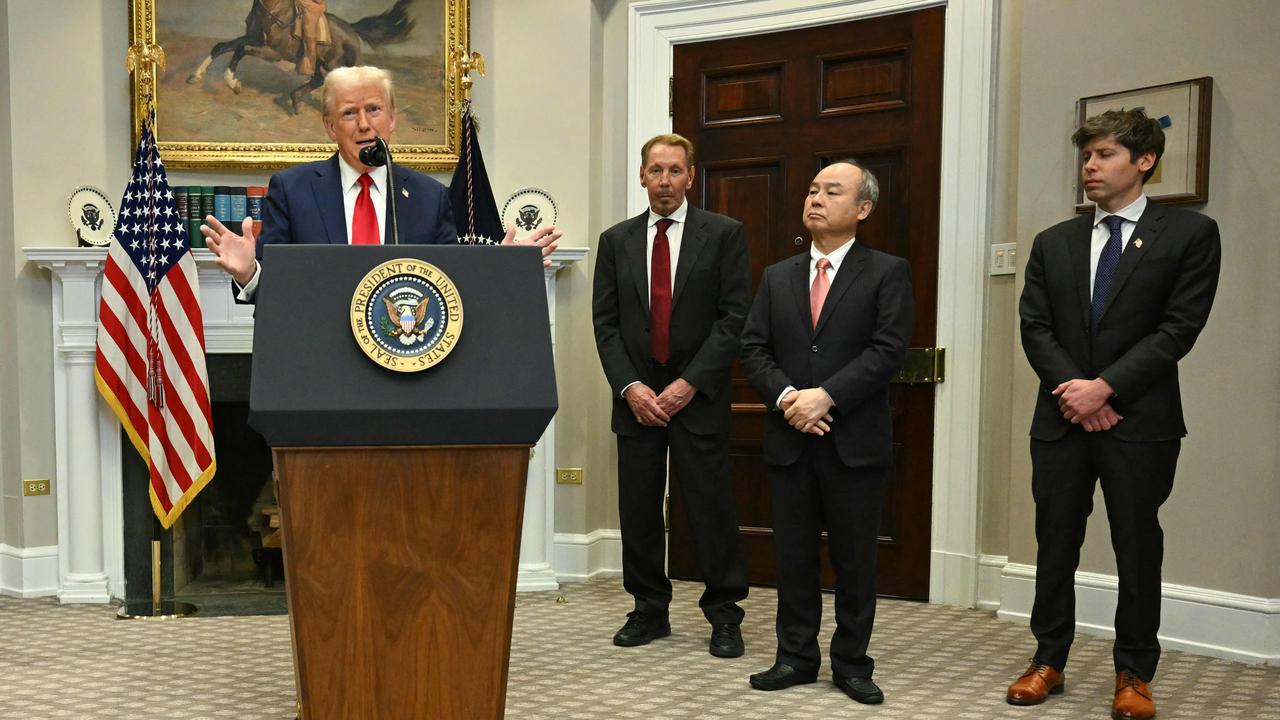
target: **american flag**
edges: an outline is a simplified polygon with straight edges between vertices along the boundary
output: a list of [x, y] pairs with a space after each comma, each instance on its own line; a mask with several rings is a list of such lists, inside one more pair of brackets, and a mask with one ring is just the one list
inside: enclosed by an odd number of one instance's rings
[[167, 529], [216, 473], [198, 277], [184, 222], [180, 219], [154, 138], [154, 108], [145, 118], [131, 177], [123, 195], [119, 220], [104, 271], [99, 314], [95, 376], [98, 389], [113, 410], [149, 468], [151, 504], [161, 524]]

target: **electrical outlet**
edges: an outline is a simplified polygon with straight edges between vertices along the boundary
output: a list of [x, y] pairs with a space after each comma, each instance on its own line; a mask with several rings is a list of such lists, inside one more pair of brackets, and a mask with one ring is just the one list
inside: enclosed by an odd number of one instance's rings
[[1017, 243], [1000, 243], [991, 245], [991, 251], [989, 273], [993, 275], [1015, 274], [1017, 269]]
[[23, 496], [45, 496], [50, 494], [51, 490], [51, 481], [48, 479], [29, 479], [23, 481]]
[[557, 484], [574, 484], [579, 485], [583, 483], [583, 472], [582, 468], [557, 468], [556, 479]]

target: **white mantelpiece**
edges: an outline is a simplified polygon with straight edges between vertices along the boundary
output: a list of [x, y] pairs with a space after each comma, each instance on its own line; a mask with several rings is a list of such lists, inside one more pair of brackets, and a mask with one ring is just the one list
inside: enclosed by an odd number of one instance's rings
[[[122, 446], [119, 423], [96, 391], [94, 380], [98, 298], [106, 249], [65, 248], [23, 248], [29, 260], [52, 273], [54, 391], [58, 549], [58, 598], [65, 603], [108, 603], [112, 597], [125, 598], [121, 461]], [[529, 469], [518, 580], [519, 591], [550, 590], [558, 587], [554, 565], [554, 472], [555, 425], [554, 418], [534, 450]], [[206, 249], [193, 250], [198, 266], [207, 353], [216, 354], [241, 354], [252, 352], [253, 307], [234, 303], [229, 281]], [[544, 272], [553, 343], [555, 339], [555, 275], [560, 269], [586, 258], [587, 248], [561, 248], [552, 255], [552, 265]]]

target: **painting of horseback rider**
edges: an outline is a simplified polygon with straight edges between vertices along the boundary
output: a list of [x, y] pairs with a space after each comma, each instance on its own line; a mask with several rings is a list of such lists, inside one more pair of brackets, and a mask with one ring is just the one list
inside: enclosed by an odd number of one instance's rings
[[302, 50], [296, 66], [297, 73], [306, 76], [314, 75], [318, 44], [332, 44], [326, 15], [327, 11], [326, 0], [297, 0], [297, 5], [300, 11], [295, 24], [295, 36], [302, 38]]
[[412, 0], [397, 0], [389, 10], [351, 23], [328, 13], [326, 0], [253, 0], [252, 8], [245, 20], [245, 33], [239, 37], [216, 43], [205, 60], [187, 79], [188, 84], [200, 83], [207, 69], [218, 56], [229, 52], [233, 53], [227, 69], [227, 84], [235, 92], [240, 92], [241, 86], [235, 75], [240, 62], [248, 55], [271, 61], [282, 60], [295, 63], [296, 72], [311, 79], [289, 92], [289, 108], [295, 113], [299, 112], [303, 96], [320, 87], [327, 72], [338, 67], [361, 65], [361, 40], [374, 48], [403, 41], [408, 38], [415, 25], [407, 10]]
[[[456, 73], [450, 69], [447, 49], [466, 42], [468, 0], [142, 0], [130, 0], [134, 11], [153, 15], [156, 38], [167, 54], [166, 71], [161, 74], [156, 100], [158, 121], [166, 147], [166, 162], [184, 160], [183, 147], [195, 155], [208, 149], [208, 157], [187, 167], [224, 166], [229, 154], [236, 163], [279, 166], [327, 156], [332, 151], [317, 119], [321, 114], [320, 91], [326, 76], [337, 68], [364, 65], [382, 66], [400, 78], [402, 104], [399, 157], [412, 165], [415, 155], [426, 160], [456, 153], [457, 119], [450, 117], [451, 97], [456, 97]], [[267, 147], [276, 155], [263, 162], [252, 157]]]

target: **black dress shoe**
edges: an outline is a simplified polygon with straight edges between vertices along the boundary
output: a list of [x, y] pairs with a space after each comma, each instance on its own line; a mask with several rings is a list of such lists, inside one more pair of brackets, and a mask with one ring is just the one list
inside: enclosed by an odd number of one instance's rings
[[613, 643], [618, 646], [631, 647], [645, 645], [655, 639], [670, 636], [670, 624], [667, 616], [659, 616], [647, 615], [638, 611], [634, 611], [628, 614], [628, 619], [624, 626], [613, 636]]
[[775, 663], [769, 670], [751, 675], [749, 679], [751, 685], [754, 689], [766, 691], [775, 691], [802, 684], [809, 684], [816, 681], [817, 671], [805, 673], [784, 663]]
[[744, 655], [744, 645], [739, 624], [714, 624], [709, 645], [709, 653], [714, 656], [722, 658], [735, 658]]
[[855, 701], [864, 704], [881, 704], [884, 700], [884, 695], [880, 688], [869, 678], [848, 677], [844, 678], [836, 676], [833, 681], [842, 691]]

